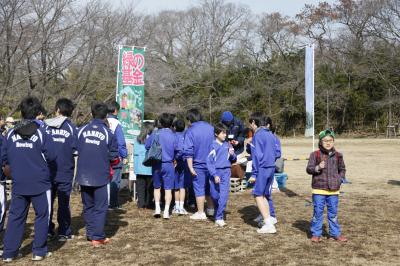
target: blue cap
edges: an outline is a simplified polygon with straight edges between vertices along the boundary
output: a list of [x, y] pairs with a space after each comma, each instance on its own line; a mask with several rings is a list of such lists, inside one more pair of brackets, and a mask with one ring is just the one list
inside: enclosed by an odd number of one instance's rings
[[233, 114], [229, 111], [226, 111], [222, 113], [221, 118], [221, 122], [231, 122], [234, 118]]

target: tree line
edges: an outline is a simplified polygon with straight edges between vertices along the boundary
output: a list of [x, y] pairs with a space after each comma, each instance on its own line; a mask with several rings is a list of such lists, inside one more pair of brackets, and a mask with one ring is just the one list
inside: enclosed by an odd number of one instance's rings
[[333, 4], [322, 2], [317, 5], [305, 5], [294, 18], [278, 13], [253, 14], [248, 7], [219, 0], [202, 0], [194, 7], [181, 11], [166, 10], [155, 14], [144, 14], [130, 5], [116, 7], [99, 0], [92, 0], [87, 2], [68, 0], [2, 0], [0, 6], [0, 112], [7, 116], [16, 113], [17, 103], [26, 95], [38, 96], [46, 106], [52, 106], [61, 95], [73, 99], [77, 106], [73, 118], [81, 122], [90, 118], [89, 103], [96, 99], [107, 100], [115, 97], [118, 44], [125, 44], [146, 47], [146, 61], [145, 110], [146, 118], [153, 118], [159, 112], [183, 112], [193, 107], [202, 108], [212, 122], [217, 121], [222, 110], [230, 110], [243, 120], [253, 111], [258, 110], [270, 115], [277, 126], [278, 135], [302, 134], [305, 123], [304, 73], [304, 45], [315, 43], [315, 75], [316, 128], [332, 127], [341, 132], [384, 132], [388, 124], [399, 125], [400, 0], [339, 0]]

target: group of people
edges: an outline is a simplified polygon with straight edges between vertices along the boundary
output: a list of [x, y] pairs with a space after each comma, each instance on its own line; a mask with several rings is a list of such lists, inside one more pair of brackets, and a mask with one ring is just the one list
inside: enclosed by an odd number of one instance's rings
[[[26, 97], [19, 104], [22, 120], [0, 138], [1, 144], [2, 182], [0, 187], [1, 231], [5, 221], [5, 177], [12, 176], [12, 197], [4, 236], [3, 261], [10, 262], [18, 257], [30, 204], [31, 202], [35, 211], [35, 233], [32, 250], [34, 262], [52, 255], [47, 248], [47, 237], [55, 234], [55, 225], [52, 221], [54, 199], [58, 200], [57, 220], [58, 224], [58, 241], [72, 240], [70, 198], [76, 166], [75, 180], [80, 186], [87, 240], [96, 248], [111, 241], [105, 235], [104, 228], [108, 209], [119, 208], [118, 195], [122, 167], [125, 163], [128, 155], [122, 129], [117, 117], [119, 106], [116, 102], [109, 103], [95, 102], [91, 105], [92, 120], [78, 129], [70, 119], [75, 106], [71, 100], [62, 97], [56, 102], [54, 119], [39, 120], [44, 108], [36, 97]], [[281, 153], [280, 141], [273, 132], [272, 119], [259, 112], [254, 113], [247, 119], [252, 133], [252, 140], [246, 146], [243, 124], [228, 111], [222, 114], [221, 121], [213, 126], [205, 122], [199, 109], [191, 109], [186, 114], [187, 127], [185, 120], [168, 113], [161, 114], [155, 123], [144, 122], [139, 135], [134, 143], [133, 159], [136, 177], [139, 208], [149, 208], [154, 204], [154, 216], [170, 219], [170, 212], [182, 215], [188, 214], [185, 208], [185, 200], [188, 190], [194, 194], [197, 211], [189, 217], [193, 220], [206, 220], [208, 216], [214, 217], [216, 226], [225, 226], [225, 212], [230, 190], [231, 165], [244, 150], [251, 156], [252, 174], [249, 181], [254, 183], [253, 195], [260, 214], [256, 219], [259, 223], [258, 233], [276, 234], [276, 217], [271, 193], [275, 170], [275, 162]], [[321, 241], [322, 222], [324, 206], [328, 205], [328, 218], [332, 237], [340, 242], [348, 240], [341, 235], [337, 219], [338, 192], [340, 187], [340, 177], [344, 177], [345, 169], [342, 155], [334, 150], [334, 132], [327, 130], [320, 133], [320, 149], [310, 155], [307, 172], [313, 176], [314, 215], [312, 221], [313, 242]], [[149, 151], [156, 148], [161, 152], [160, 159], [145, 166]], [[164, 210], [160, 210], [163, 194]], [[176, 205], [170, 207], [174, 196]]]

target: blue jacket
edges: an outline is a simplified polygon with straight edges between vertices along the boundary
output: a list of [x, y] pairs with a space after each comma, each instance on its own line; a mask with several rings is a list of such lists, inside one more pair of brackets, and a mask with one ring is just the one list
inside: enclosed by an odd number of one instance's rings
[[244, 132], [244, 126], [242, 122], [239, 119], [235, 118], [234, 118], [233, 122], [228, 128], [226, 134], [227, 132], [227, 141], [231, 140], [232, 139], [237, 141], [240, 143], [236, 146], [234, 146], [235, 152], [237, 155], [242, 153], [244, 150], [244, 139], [245, 141]]
[[222, 169], [231, 168], [231, 163], [236, 162], [236, 154], [230, 155], [229, 153], [229, 149], [233, 147], [225, 141], [225, 142], [221, 144], [215, 140], [212, 144], [212, 148], [207, 158], [207, 168], [211, 176], [215, 177], [217, 174], [216, 170], [218, 169]]
[[139, 143], [136, 138], [134, 145], [133, 157], [134, 165], [134, 173], [137, 175], [152, 175], [152, 167], [147, 167], [142, 164], [145, 158], [146, 149], [144, 144]]
[[251, 146], [252, 162], [252, 175], [257, 178], [259, 168], [264, 168], [275, 167], [276, 149], [275, 138], [273, 134], [269, 129], [265, 128], [259, 128], [255, 133], [252, 140]]
[[121, 124], [120, 123], [118, 120], [117, 116], [113, 115], [114, 114], [109, 114], [107, 119], [110, 125], [111, 132], [115, 135], [117, 141], [118, 147], [119, 156], [122, 158], [127, 158], [128, 154], [126, 146], [126, 143], [124, 135]]
[[175, 158], [175, 154], [177, 150], [177, 140], [175, 136], [175, 134], [171, 129], [167, 128], [163, 128], [152, 132], [152, 134], [147, 139], [145, 143], [145, 146], [146, 150], [149, 150], [153, 141], [155, 134], [159, 134], [159, 139], [162, 151], [162, 162], [165, 163], [171, 163], [173, 162]]
[[52, 146], [53, 144], [51, 137], [46, 132], [44, 127], [39, 127], [38, 124], [31, 120], [24, 120], [8, 133], [2, 145], [1, 152], [2, 164], [9, 164], [13, 183], [12, 189], [14, 194], [23, 195], [36, 195], [45, 192], [51, 188], [51, 182], [48, 164], [56, 159], [56, 155]]
[[49, 164], [52, 181], [60, 182], [64, 183], [68, 183], [72, 182], [74, 173], [75, 164], [74, 155], [76, 152], [77, 132], [76, 127], [69, 119], [65, 119], [59, 127], [46, 126], [46, 132], [52, 137], [53, 143], [53, 147], [57, 155], [57, 160]]
[[98, 119], [94, 119], [86, 125], [78, 129], [77, 143], [78, 157], [76, 180], [80, 185], [96, 187], [103, 186], [109, 183], [110, 169], [110, 161], [118, 157], [118, 148], [116, 139], [103, 120]]
[[212, 142], [214, 141], [214, 129], [209, 123], [202, 121], [194, 122], [186, 131], [183, 150], [183, 154], [184, 158], [192, 158], [194, 167], [205, 169], [207, 168], [206, 161], [207, 163], [207, 158], [211, 149]]

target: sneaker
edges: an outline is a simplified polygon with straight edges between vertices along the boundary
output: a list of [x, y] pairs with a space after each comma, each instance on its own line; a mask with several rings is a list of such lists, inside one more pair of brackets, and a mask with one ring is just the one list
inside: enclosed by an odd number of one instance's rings
[[17, 253], [19, 254], [15, 257], [11, 258], [3, 258], [3, 259], [2, 261], [6, 263], [10, 263], [14, 261], [14, 260], [22, 257], [22, 253]]
[[73, 235], [68, 235], [70, 236], [64, 235], [59, 235], [58, 237], [58, 241], [61, 242], [65, 242], [73, 239]]
[[[257, 218], [259, 218], [258, 216], [255, 220], [254, 218], [254, 222], [255, 221], [257, 220], [258, 222], [258, 227], [261, 228], [264, 224], [264, 219], [263, 221], [262, 217], [261, 215], [261, 219], [258, 219]], [[277, 221], [276, 217], [269, 216], [271, 217], [269, 218], [271, 222], [273, 225], [277, 224], [278, 221]]]
[[170, 215], [168, 210], [166, 210], [165, 212], [164, 210], [163, 217], [163, 218], [168, 220], [169, 218], [170, 220]]
[[44, 260], [44, 259], [52, 256], [52, 253], [50, 252], [48, 252], [44, 255], [46, 256], [43, 256], [33, 255], [31, 260], [34, 261], [40, 261]]
[[277, 232], [275, 227], [270, 221], [268, 224], [268, 222], [264, 224], [261, 228], [257, 230], [258, 233], [263, 234], [273, 234]]
[[349, 240], [347, 238], [341, 235], [336, 237], [331, 237], [331, 239], [336, 241], [339, 242], [346, 242]]
[[99, 247], [103, 245], [107, 244], [111, 241], [110, 240], [109, 238], [104, 238], [106, 239], [98, 240], [92, 240], [91, 242], [93, 247]]
[[273, 225], [274, 225], [278, 223], [277, 218], [276, 217], [272, 217], [271, 215], [270, 220]]
[[321, 237], [317, 236], [312, 236], [311, 238], [311, 242], [316, 243], [322, 242], [320, 241], [322, 240]]
[[185, 208], [181, 208], [181, 210], [180, 208], [178, 214], [181, 215], [188, 215], [188, 213]]
[[224, 220], [216, 220], [215, 222], [216, 226], [222, 227], [226, 226], [226, 224]]
[[202, 213], [197, 212], [190, 216], [190, 219], [195, 220], [206, 220], [207, 218], [205, 213], [204, 212]]
[[160, 218], [161, 216], [161, 210], [157, 209], [159, 210], [156, 209], [153, 215], [155, 218]]
[[212, 217], [213, 215], [214, 217], [215, 211], [215, 210], [210, 208], [207, 208], [206, 211], [206, 216]]
[[172, 214], [180, 214], [180, 211], [175, 205], [172, 211]]

